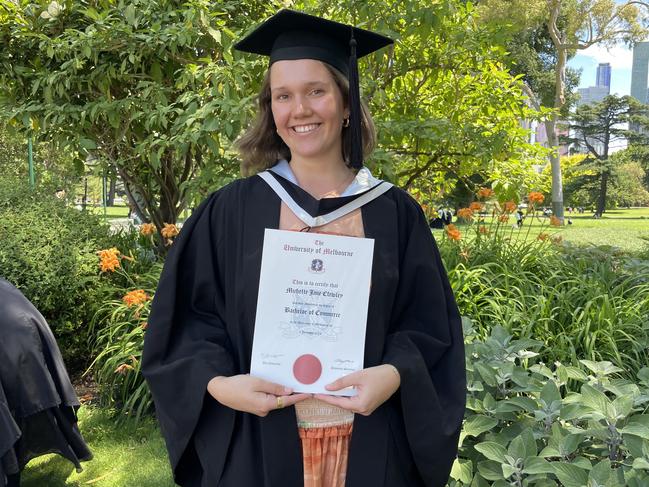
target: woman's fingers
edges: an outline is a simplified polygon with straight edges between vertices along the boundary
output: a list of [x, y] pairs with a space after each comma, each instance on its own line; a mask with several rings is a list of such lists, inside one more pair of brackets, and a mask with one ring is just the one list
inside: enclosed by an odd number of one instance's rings
[[321, 394], [315, 394], [314, 397], [319, 400], [324, 402], [347, 410], [354, 411], [356, 406], [356, 402], [353, 398], [340, 396], [336, 396]]
[[274, 396], [278, 396], [289, 395], [293, 393], [292, 389], [287, 387], [258, 378], [256, 378], [256, 381], [253, 385], [256, 391], [274, 395]]
[[363, 371], [357, 371], [342, 377], [329, 384], [324, 387], [330, 391], [335, 391], [343, 389], [347, 387], [352, 387], [360, 384], [360, 379], [361, 381]]

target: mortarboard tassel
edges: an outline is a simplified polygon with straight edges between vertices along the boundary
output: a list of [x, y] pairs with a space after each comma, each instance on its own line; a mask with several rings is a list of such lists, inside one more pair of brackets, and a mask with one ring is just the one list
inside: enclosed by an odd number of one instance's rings
[[358, 67], [356, 49], [357, 44], [352, 29], [352, 36], [350, 40], [349, 77], [349, 91], [350, 129], [351, 141], [350, 159], [349, 163], [351, 168], [359, 171], [363, 165], [363, 144], [361, 126], [361, 115], [360, 96]]

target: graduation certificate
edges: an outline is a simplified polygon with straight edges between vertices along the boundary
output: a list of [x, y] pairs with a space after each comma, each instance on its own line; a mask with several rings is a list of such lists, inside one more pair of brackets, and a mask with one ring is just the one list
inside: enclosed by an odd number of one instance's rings
[[324, 386], [345, 375], [363, 368], [364, 346], [374, 243], [373, 239], [340, 236], [312, 233], [265, 229], [250, 374], [292, 388], [297, 392], [354, 395], [356, 390], [350, 389], [334, 392], [325, 390]]

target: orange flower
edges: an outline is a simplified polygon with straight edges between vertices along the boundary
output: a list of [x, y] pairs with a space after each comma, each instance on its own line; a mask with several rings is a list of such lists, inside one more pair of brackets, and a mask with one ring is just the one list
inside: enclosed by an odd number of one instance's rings
[[478, 212], [482, 211], [484, 206], [483, 203], [477, 202], [472, 202], [469, 207], [472, 211], [474, 211]]
[[484, 199], [492, 197], [494, 195], [494, 191], [489, 188], [483, 187], [478, 190], [477, 195], [479, 198]]
[[133, 366], [129, 365], [130, 364], [123, 363], [116, 368], [114, 372], [121, 375], [125, 375], [129, 370], [134, 370]]
[[463, 219], [468, 221], [472, 219], [474, 214], [474, 211], [470, 208], [462, 208], [457, 211], [457, 216]]
[[137, 289], [129, 292], [122, 298], [124, 303], [129, 307], [142, 304], [142, 303], [146, 302], [149, 298], [145, 291], [141, 289]]
[[478, 228], [479, 233], [485, 235], [489, 234], [489, 230], [486, 226], [482, 225]]
[[446, 226], [445, 230], [446, 234], [451, 240], [455, 241], [459, 241], [461, 238], [461, 234], [454, 224], [450, 224]]
[[148, 327], [148, 323], [149, 322], [145, 321], [141, 323], [140, 326], [143, 330], [146, 330]]
[[506, 213], [512, 213], [516, 211], [517, 207], [516, 203], [513, 201], [508, 201], [504, 203], [503, 207], [503, 211]]
[[544, 197], [542, 193], [538, 192], [530, 192], [528, 195], [528, 199], [531, 204], [540, 204], [544, 202]]
[[140, 226], [140, 234], [144, 236], [149, 236], [154, 234], [156, 230], [154, 224], [149, 223], [145, 223]]
[[501, 215], [500, 215], [498, 219], [500, 223], [507, 223], [509, 219], [509, 215], [505, 214]]
[[550, 225], [558, 227], [561, 226], [561, 220], [557, 217], [553, 215], [553, 216], [550, 217]]
[[100, 258], [100, 262], [99, 264], [102, 272], [113, 272], [120, 267], [120, 260], [119, 262], [120, 252], [115, 248], [109, 248], [111, 249], [100, 250], [98, 254]]
[[161, 235], [166, 239], [170, 239], [178, 235], [179, 231], [175, 224], [171, 224], [165, 223], [165, 224], [161, 231]]
[[545, 241], [549, 238], [549, 235], [546, 233], [540, 233], [537, 237], [538, 240]]

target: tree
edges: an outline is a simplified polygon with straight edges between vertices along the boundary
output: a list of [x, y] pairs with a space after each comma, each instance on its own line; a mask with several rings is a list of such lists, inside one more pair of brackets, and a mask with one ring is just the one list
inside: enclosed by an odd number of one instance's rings
[[428, 2], [413, 0], [394, 2], [383, 0], [366, 0], [354, 4], [357, 8], [350, 13], [346, 2], [329, 6], [319, 2], [321, 10], [341, 20], [384, 32], [396, 39], [394, 48], [369, 59], [361, 71], [371, 74], [363, 77], [363, 94], [368, 99], [379, 130], [379, 149], [370, 161], [379, 172], [401, 186], [432, 200], [443, 200], [459, 185], [475, 191], [477, 181], [493, 185], [501, 194], [513, 197], [518, 189], [535, 176], [531, 166], [545, 156], [540, 149], [528, 143], [528, 133], [519, 120], [531, 117], [533, 112], [526, 105], [520, 81], [509, 73], [503, 62], [507, 54], [499, 41], [498, 28], [478, 23], [477, 13], [471, 5], [455, 0]]
[[243, 22], [255, 21], [265, 14], [265, 9], [233, 0], [215, 3], [204, 0], [179, 1], [111, 0], [52, 2], [45, 8], [25, 0], [14, 1], [0, 0], [0, 41], [4, 47], [0, 54], [0, 91], [2, 107], [9, 116], [10, 123], [36, 138], [51, 137], [62, 151], [78, 151], [83, 162], [89, 153], [100, 163], [118, 173], [130, 195], [139, 194], [142, 198], [131, 198], [137, 210], [161, 228], [166, 222], [175, 222], [177, 216], [190, 201], [190, 189], [202, 181], [198, 176], [210, 178], [210, 183], [236, 176], [238, 165], [227, 149], [243, 123], [248, 100], [242, 90], [255, 73], [255, 64], [241, 62], [231, 56], [231, 45]]
[[[276, 10], [275, 6], [253, 1], [163, 0], [105, 0], [53, 2], [46, 9], [24, 0], [0, 0], [0, 40], [5, 48], [0, 53], [0, 104], [13, 125], [25, 132], [55, 140], [62, 148], [75, 147], [82, 163], [88, 154], [118, 173], [128, 189], [143, 195], [146, 208], [141, 209], [158, 227], [174, 220], [183, 207], [202, 199], [206, 193], [238, 175], [238, 161], [230, 146], [255, 113], [254, 101], [267, 60], [232, 52], [232, 42]], [[351, 13], [346, 4], [316, 0], [277, 3], [390, 34], [397, 40], [395, 47], [363, 60], [363, 87], [379, 129], [379, 148], [368, 163], [378, 174], [414, 191], [419, 189], [432, 197], [474, 180], [486, 181], [511, 193], [532, 175], [531, 167], [543, 154], [527, 142], [527, 133], [518, 120], [529, 117], [520, 82], [509, 74], [503, 62], [507, 52], [498, 43], [497, 29], [477, 23], [474, 9], [459, 0], [440, 0], [432, 5], [422, 0], [364, 0], [356, 2]]]
[[617, 142], [629, 140], [633, 143], [641, 145], [649, 145], [649, 139], [646, 135], [629, 130], [624, 126], [631, 121], [641, 122], [648, 107], [629, 96], [619, 97], [615, 95], [609, 95], [601, 102], [578, 107], [575, 114], [571, 116], [570, 127], [575, 135], [565, 140], [574, 144], [577, 149], [582, 148], [588, 153], [588, 157], [582, 162], [582, 167], [594, 170], [596, 177], [599, 181], [599, 187], [595, 213], [600, 216], [605, 212], [606, 206], [608, 185], [613, 169], [613, 163], [620, 159], [609, 158], [611, 147]]
[[[554, 99], [551, 107], [555, 109], [545, 122], [550, 145], [558, 148], [557, 122], [567, 101], [566, 95], [567, 61], [571, 54], [597, 44], [609, 46], [622, 42], [629, 44], [643, 39], [649, 33], [643, 25], [645, 19], [641, 12], [649, 12], [649, 3], [642, 0], [628, 0], [618, 4], [611, 0], [486, 0], [482, 3], [501, 21], [506, 21], [515, 16], [516, 22], [511, 23], [519, 26], [521, 30], [535, 29], [542, 25], [546, 27], [552, 41], [556, 58], [554, 73]], [[563, 220], [563, 186], [560, 156], [556, 150], [549, 155], [552, 169], [552, 204], [554, 214]], [[530, 96], [540, 107], [540, 101], [530, 89]], [[519, 12], [525, 12], [524, 16]]]

